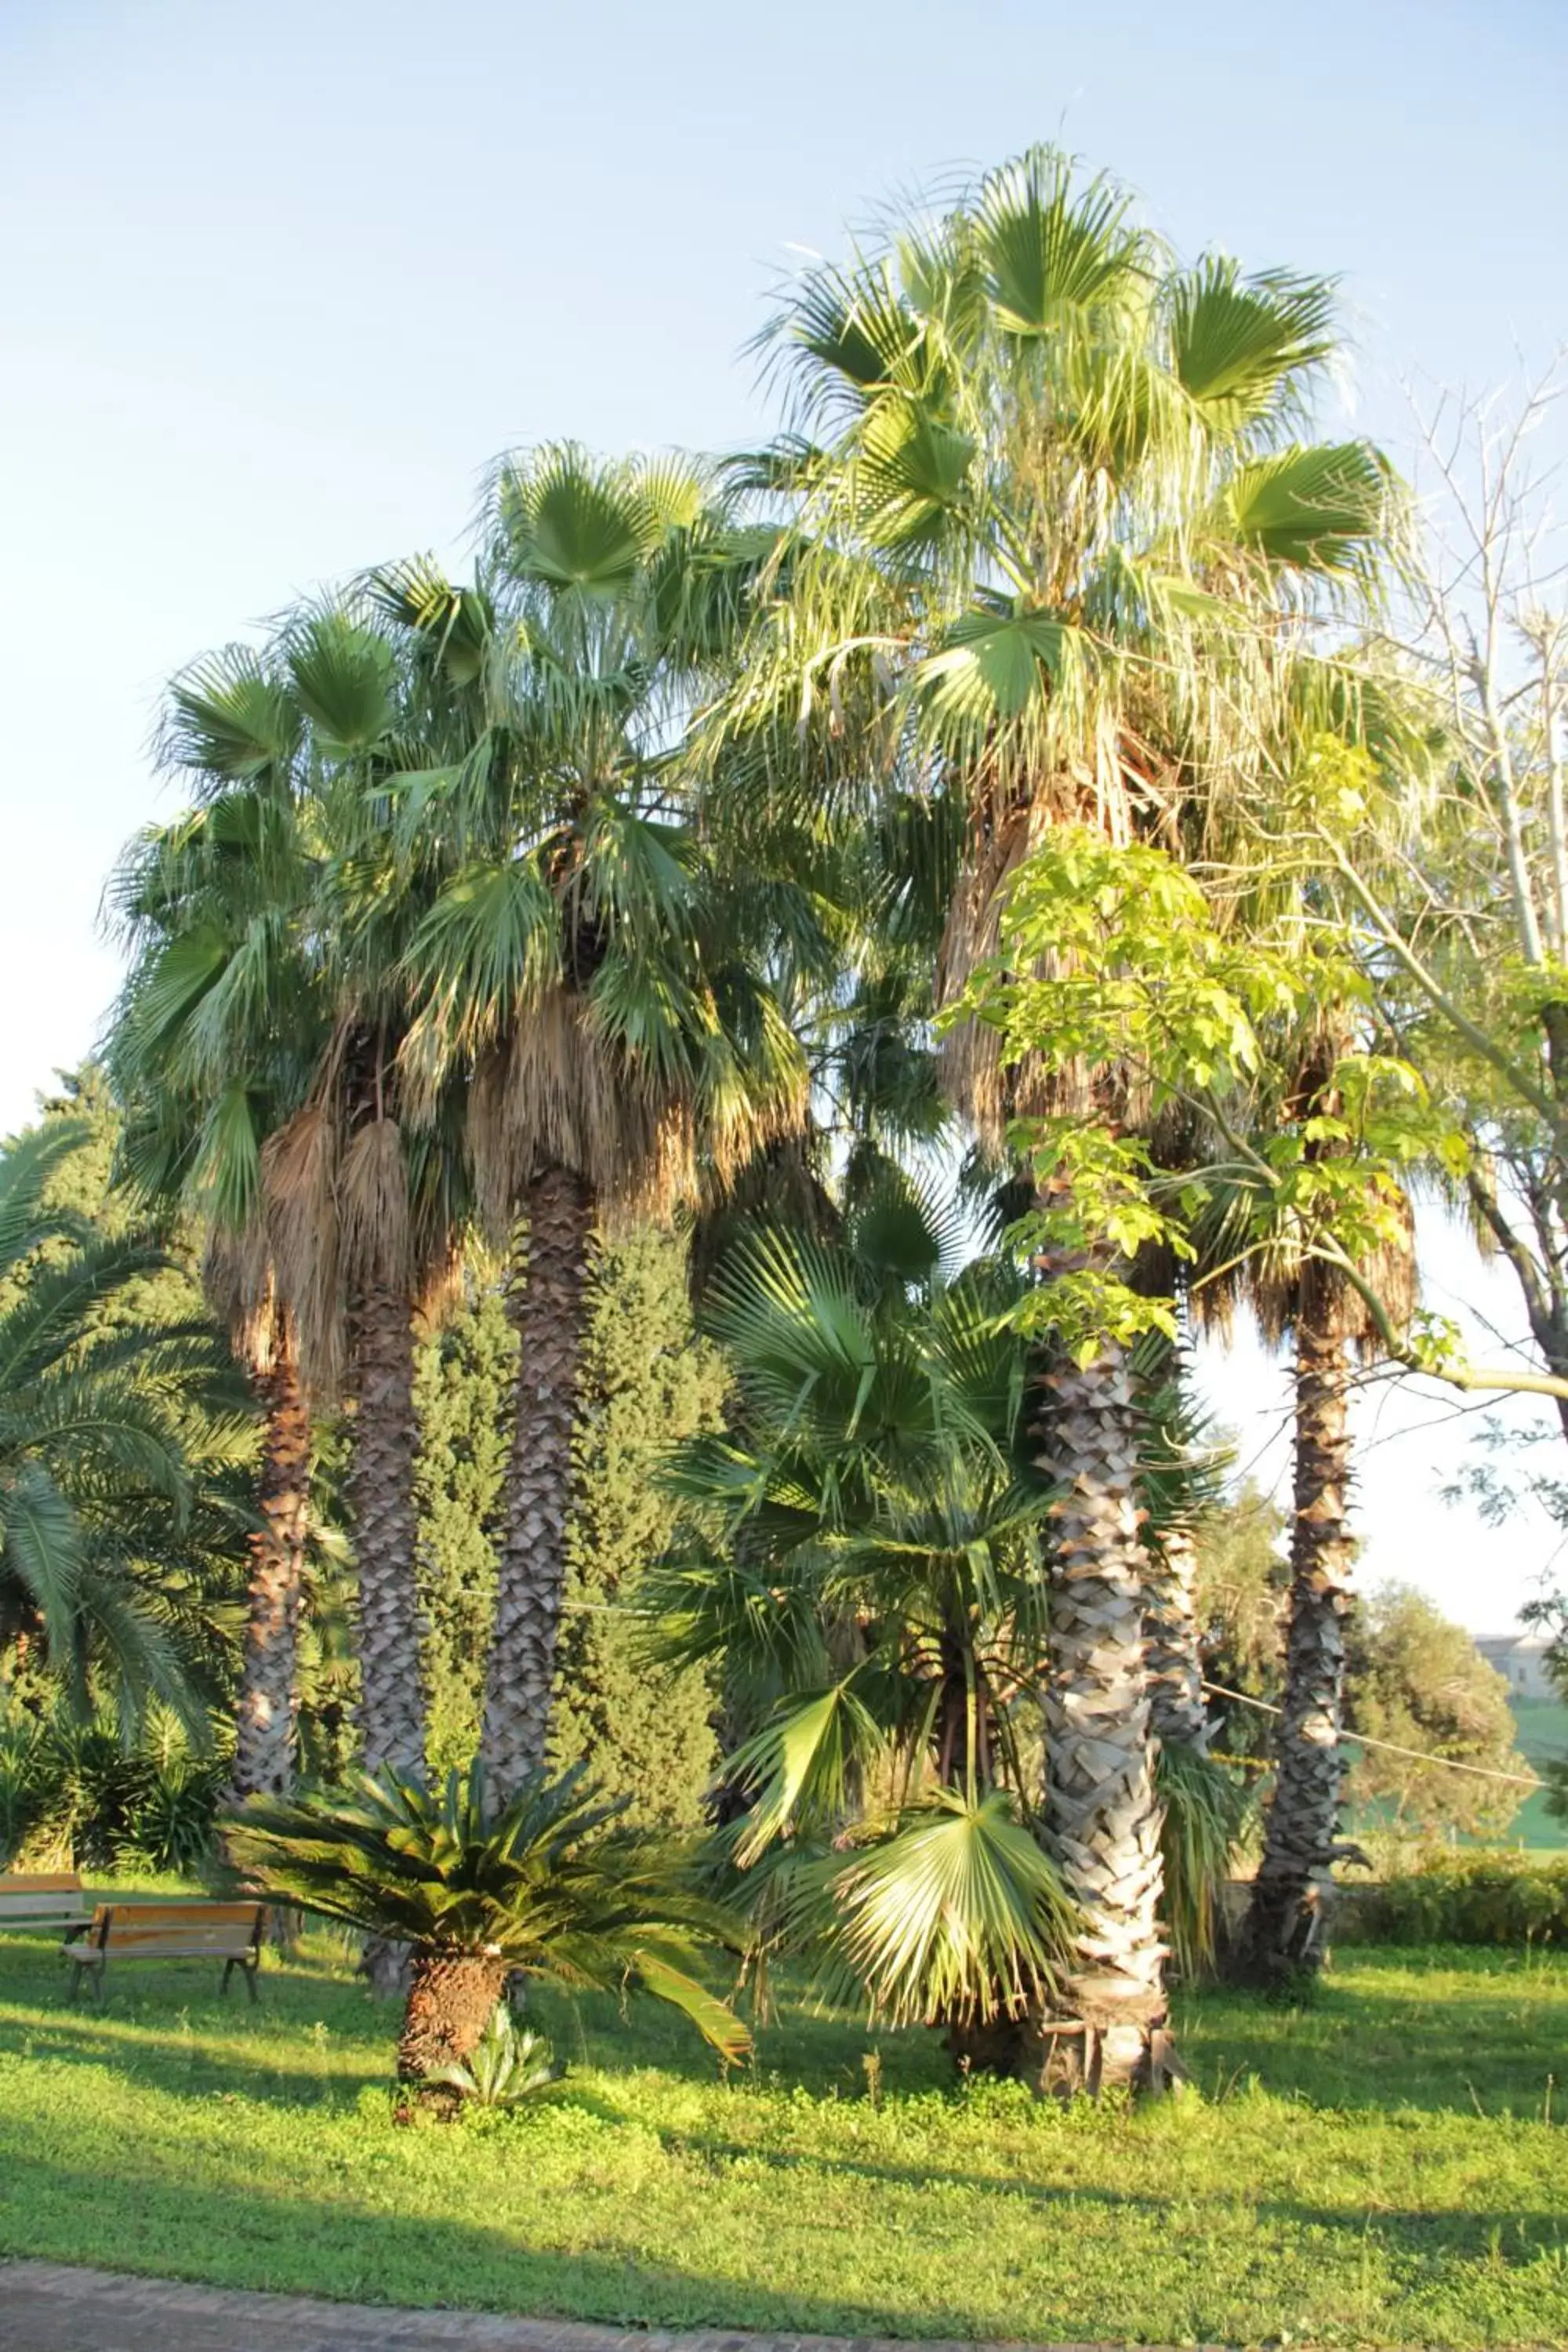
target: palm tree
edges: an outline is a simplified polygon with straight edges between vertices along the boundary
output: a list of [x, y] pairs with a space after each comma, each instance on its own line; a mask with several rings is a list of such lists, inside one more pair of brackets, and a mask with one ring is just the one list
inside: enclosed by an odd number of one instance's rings
[[[789, 572], [724, 716], [731, 734], [789, 743], [873, 790], [884, 775], [960, 800], [969, 847], [950, 908], [942, 982], [951, 995], [996, 947], [1009, 884], [1043, 829], [1065, 821], [1093, 825], [1112, 842], [1202, 843], [1226, 805], [1264, 790], [1303, 632], [1327, 595], [1357, 595], [1372, 576], [1388, 511], [1387, 469], [1364, 444], [1321, 446], [1295, 437], [1315, 375], [1334, 347], [1331, 289], [1276, 272], [1248, 278], [1221, 257], [1178, 268], [1108, 180], [1079, 181], [1064, 157], [1038, 149], [992, 174], [934, 222], [906, 215], [875, 252], [807, 270], [786, 299], [767, 345], [795, 389], [794, 433], [752, 472], [760, 493], [790, 513]], [[1047, 1707], [1049, 1771], [1044, 1834], [1087, 1921], [1058, 2052], [1063, 2080], [1125, 2081], [1147, 2074], [1163, 2032], [1159, 1840], [1143, 1637], [1147, 1570], [1137, 1523], [1136, 1392], [1122, 1348], [1109, 1341], [1091, 1362], [1055, 1361], [1040, 1379], [1033, 1414], [1037, 1459], [1059, 1493]], [[1027, 1069], [1003, 1071], [993, 1035], [970, 1024], [952, 1034], [951, 1080], [983, 1128], [1042, 1109], [1121, 1129], [1135, 1108], [1114, 1072], [1089, 1070], [1043, 1094]], [[1045, 1280], [1076, 1270], [1067, 1242], [1040, 1268]]]
[[196, 1740], [208, 1738], [203, 1693], [216, 1680], [213, 1630], [202, 1585], [218, 1543], [238, 1531], [227, 1479], [246, 1439], [240, 1402], [226, 1391], [222, 1345], [207, 1325], [148, 1323], [133, 1308], [136, 1289], [168, 1262], [156, 1245], [135, 1235], [107, 1237], [76, 1213], [49, 1205], [50, 1181], [88, 1138], [82, 1123], [61, 1119], [31, 1131], [0, 1153], [0, 1639], [36, 1649], [68, 1706], [86, 1717], [96, 1693], [131, 1726], [157, 1700], [172, 1709]]
[[[486, 641], [478, 658], [485, 723], [461, 762], [422, 781], [423, 808], [450, 845], [449, 861], [406, 954], [417, 1011], [401, 1055], [400, 1078], [418, 1106], [457, 1073], [472, 1074], [467, 1135], [479, 1202], [493, 1231], [513, 1245], [507, 1298], [521, 1345], [481, 1748], [491, 1786], [510, 1792], [543, 1762], [572, 1486], [572, 1438], [591, 1240], [599, 1219], [693, 1198], [704, 1171], [722, 1181], [803, 1110], [805, 1067], [698, 822], [698, 779], [682, 756], [682, 728], [722, 654], [752, 541], [731, 535], [701, 475], [677, 464], [600, 464], [574, 447], [551, 447], [502, 467], [487, 508]], [[453, 591], [423, 570], [403, 578], [403, 609], [426, 633], [444, 631]]]
[[752, 1729], [725, 1769], [747, 1804], [732, 1835], [742, 1872], [758, 1869], [765, 1911], [782, 1914], [790, 1933], [827, 1949], [831, 1982], [853, 1981], [886, 2016], [946, 2023], [970, 2057], [1018, 2042], [1008, 2023], [1054, 1984], [1071, 1908], [1027, 1832], [1035, 1665], [1045, 1636], [1040, 1559], [1054, 1499], [1021, 1459], [1025, 1345], [1005, 1321], [1019, 1279], [1004, 1261], [979, 1261], [948, 1281], [952, 1222], [910, 1186], [886, 1181], [849, 1210], [837, 1243], [763, 1228], [734, 1249], [707, 1294], [706, 1324], [727, 1350], [737, 1385], [733, 1433], [688, 1442], [666, 1474], [693, 1522], [650, 1586], [662, 1658], [721, 1666], [729, 1706]]
[[257, 1544], [242, 1719], [249, 1726], [237, 1784], [276, 1785], [283, 1771], [303, 1528], [300, 1510], [309, 1400], [329, 1402], [344, 1388], [356, 1409], [350, 1496], [357, 1559], [361, 1734], [366, 1760], [416, 1766], [424, 1748], [414, 1581], [412, 1319], [417, 1291], [446, 1271], [464, 1211], [450, 1150], [448, 1106], [438, 1104], [417, 1141], [396, 1120], [396, 1048], [405, 1025], [397, 929], [418, 893], [388, 832], [392, 778], [450, 751], [457, 690], [422, 646], [377, 624], [363, 600], [294, 614], [261, 652], [231, 646], [186, 673], [172, 687], [163, 751], [198, 797], [189, 814], [132, 845], [115, 889], [135, 960], [115, 1022], [110, 1059], [128, 1106], [126, 1166], [145, 1192], [188, 1202], [206, 1226], [212, 1278], [268, 1405], [266, 1536]]
[[[1383, 1339], [1361, 1291], [1333, 1265], [1305, 1248], [1289, 1219], [1240, 1262], [1226, 1228], [1247, 1217], [1247, 1205], [1218, 1193], [1208, 1254], [1233, 1265], [1269, 1344], [1294, 1339], [1294, 1469], [1285, 1675], [1263, 1853], [1233, 1958], [1237, 1974], [1271, 1988], [1316, 1970], [1323, 1955], [1336, 1861], [1364, 1858], [1339, 1837], [1347, 1635], [1352, 1606], [1352, 1575], [1357, 1547], [1350, 1525], [1352, 1447], [1349, 1417], [1352, 1349], [1375, 1357]], [[1295, 1051], [1296, 1084], [1284, 1117], [1331, 1126], [1344, 1115], [1335, 1069], [1350, 1029], [1347, 1012], [1326, 1007]], [[1415, 1304], [1411, 1211], [1403, 1197], [1388, 1201], [1387, 1237], [1360, 1268], [1396, 1327], [1407, 1325]], [[1331, 1139], [1307, 1146], [1310, 1158], [1341, 1149]], [[1228, 1304], [1221, 1286], [1215, 1307], [1222, 1317]]]
[[580, 1988], [644, 1990], [679, 2008], [727, 2060], [740, 2059], [751, 2046], [745, 2029], [692, 1971], [704, 1948], [736, 1945], [737, 1931], [720, 1908], [692, 1887], [677, 1850], [651, 1837], [616, 1827], [616, 1806], [595, 1801], [574, 1774], [554, 1783], [534, 1775], [502, 1806], [489, 1803], [480, 1764], [431, 1792], [421, 1780], [363, 1776], [327, 1805], [254, 1800], [230, 1820], [229, 1849], [257, 1882], [286, 1901], [411, 1948], [412, 1964], [397, 2061], [400, 2079], [422, 2086], [426, 2102], [450, 2110], [440, 2087], [443, 2073], [470, 2058], [512, 1973]]

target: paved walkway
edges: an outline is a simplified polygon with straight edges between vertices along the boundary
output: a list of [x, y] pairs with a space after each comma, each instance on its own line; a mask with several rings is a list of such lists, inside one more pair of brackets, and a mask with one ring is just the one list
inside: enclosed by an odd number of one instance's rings
[[[442, 2311], [407, 2312], [287, 2295], [220, 2290], [26, 2261], [0, 2264], [0, 2352], [379, 2352], [387, 2346], [405, 2352], [912, 2352], [910, 2344], [889, 2339], [750, 2335], [727, 2331], [631, 2330], [577, 2322], [515, 2319]], [[921, 2352], [970, 2352], [956, 2345], [925, 2345]], [[1023, 2352], [1023, 2347], [984, 2346], [973, 2352]], [[1096, 2347], [1055, 2347], [1055, 2352], [1096, 2352]]]

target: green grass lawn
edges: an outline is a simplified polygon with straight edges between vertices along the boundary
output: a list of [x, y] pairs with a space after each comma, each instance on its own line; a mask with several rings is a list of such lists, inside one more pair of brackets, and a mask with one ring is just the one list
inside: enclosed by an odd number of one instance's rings
[[[1345, 1952], [1312, 2008], [1296, 2012], [1210, 1994], [1185, 2002], [1180, 2025], [1200, 2095], [1137, 2111], [1057, 2110], [1008, 2085], [955, 2085], [934, 2036], [872, 2037], [859, 2022], [789, 2009], [761, 2035], [755, 2068], [724, 2082], [687, 2027], [646, 2004], [624, 2019], [610, 2001], [538, 2005], [574, 2073], [552, 2105], [447, 2126], [395, 2126], [386, 2088], [396, 2013], [361, 1992], [325, 1937], [293, 1964], [268, 1963], [259, 2008], [216, 1999], [213, 1969], [159, 1964], [121, 1972], [102, 2011], [68, 2007], [58, 1958], [43, 1941], [0, 1937], [0, 2251], [186, 2277], [355, 2298], [647, 2322], [906, 2335], [1450, 2346], [1562, 2343], [1568, 2322], [1568, 1958], [1463, 1952]], [[882, 2061], [875, 2104], [862, 2061], [875, 2048]]]

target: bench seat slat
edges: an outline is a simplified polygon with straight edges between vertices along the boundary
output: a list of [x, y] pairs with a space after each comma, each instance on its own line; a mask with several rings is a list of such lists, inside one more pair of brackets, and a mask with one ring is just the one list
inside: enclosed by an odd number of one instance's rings
[[254, 1930], [214, 1928], [204, 1931], [184, 1931], [172, 1927], [153, 1930], [111, 1931], [104, 1940], [104, 1948], [112, 1951], [167, 1948], [174, 1944], [188, 1944], [196, 1948], [247, 1948], [255, 1939]]
[[167, 1958], [250, 1958], [253, 1948], [250, 1943], [184, 1942], [168, 1940], [155, 1943], [145, 1943], [127, 1949], [115, 1942], [105, 1948], [69, 1948], [70, 1956], [87, 1965], [100, 1965], [110, 1959], [153, 1957]]
[[92, 1916], [77, 1872], [0, 1874], [0, 1927], [59, 1927], [81, 1924]]

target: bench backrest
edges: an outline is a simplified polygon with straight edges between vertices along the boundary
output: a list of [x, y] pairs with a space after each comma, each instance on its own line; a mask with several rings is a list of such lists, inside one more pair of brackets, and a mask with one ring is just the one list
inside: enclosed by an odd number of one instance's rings
[[249, 1953], [260, 1945], [267, 1906], [255, 1903], [137, 1902], [98, 1906], [87, 1941], [110, 1956], [231, 1957]]
[[83, 1918], [87, 1916], [80, 1876], [75, 1873], [11, 1874], [0, 1875], [0, 1929], [10, 1924], [57, 1924]]

